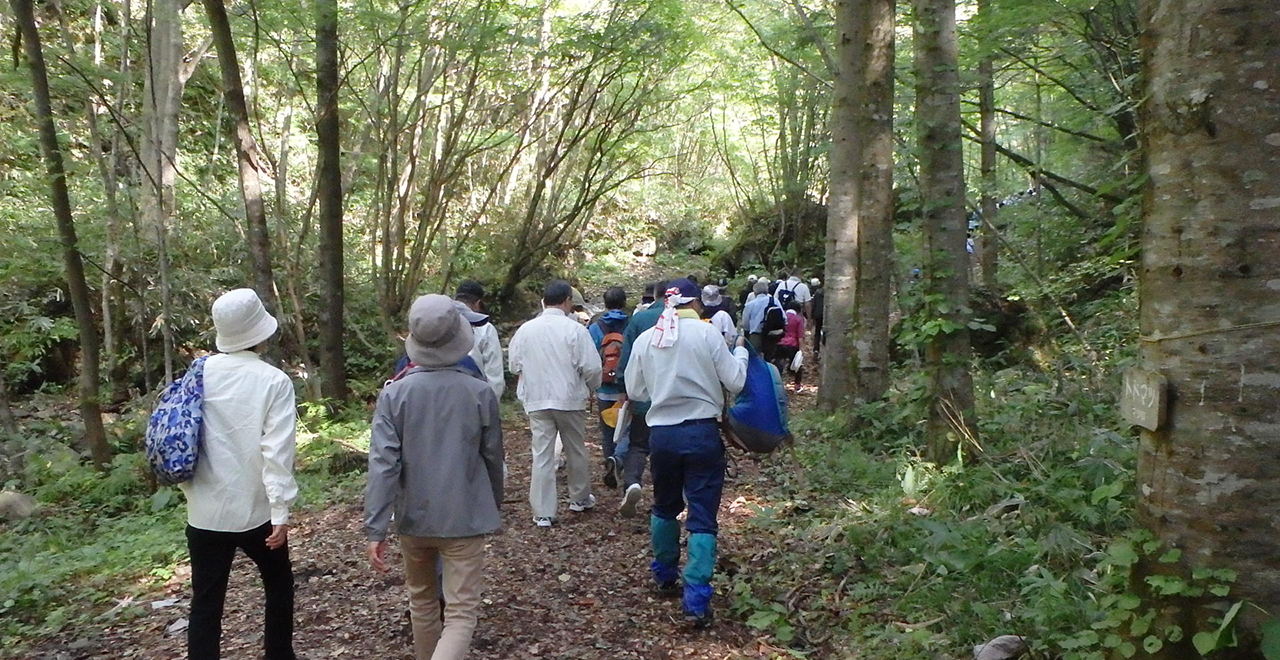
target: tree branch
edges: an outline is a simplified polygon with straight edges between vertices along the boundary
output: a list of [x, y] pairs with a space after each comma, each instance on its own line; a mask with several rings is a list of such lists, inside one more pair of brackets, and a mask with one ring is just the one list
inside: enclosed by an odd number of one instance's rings
[[[1119, 142], [1088, 133], [1068, 128], [1049, 122], [1041, 120], [1010, 110], [1002, 108], [994, 108], [995, 112], [1006, 115], [1018, 120], [1025, 121], [1070, 135], [1084, 139], [1100, 143], [1109, 147], [1118, 147], [1123, 146]], [[966, 105], [977, 106], [978, 102], [967, 100], [962, 100]]]
[[[1096, 188], [1045, 169], [1026, 156], [1019, 154], [996, 142], [994, 145], [997, 152], [1035, 175], [1055, 181], [1095, 197], [1117, 204], [1123, 203], [1127, 198], [1116, 194], [1104, 192]], [[979, 142], [977, 129], [970, 122], [962, 122], [972, 135], [966, 135], [965, 138], [975, 142]]]
[[795, 67], [816, 81], [829, 88], [833, 88], [833, 83], [818, 76], [805, 66], [790, 58], [773, 47], [767, 42], [764, 36], [732, 0], [725, 0], [728, 7], [738, 15], [756, 36], [761, 46], [779, 59]]
[[1011, 57], [1034, 72], [1042, 76], [1060, 88], [1085, 108], [1095, 112], [1103, 112], [1096, 105], [1080, 96], [1062, 81], [1044, 71], [1036, 65], [1032, 64], [1017, 54], [1007, 48], [1000, 48], [1001, 52]]
[[804, 26], [806, 32], [814, 43], [826, 66], [829, 74], [834, 79], [838, 74], [838, 68], [832, 56], [827, 42], [818, 31], [807, 12], [798, 0], [791, 0], [791, 5]]

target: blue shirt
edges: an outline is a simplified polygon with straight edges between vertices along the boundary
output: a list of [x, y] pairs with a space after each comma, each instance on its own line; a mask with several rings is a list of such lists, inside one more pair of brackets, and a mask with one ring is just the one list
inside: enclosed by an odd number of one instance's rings
[[744, 306], [743, 311], [743, 325], [748, 334], [761, 333], [767, 307], [773, 298], [767, 295], [759, 295]]

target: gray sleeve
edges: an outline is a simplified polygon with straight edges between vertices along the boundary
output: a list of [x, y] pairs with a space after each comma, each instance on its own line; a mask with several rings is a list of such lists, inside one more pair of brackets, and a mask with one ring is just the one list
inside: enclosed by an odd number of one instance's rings
[[499, 403], [491, 390], [487, 389], [482, 393], [481, 412], [484, 420], [481, 453], [492, 486], [495, 503], [500, 509], [504, 500], [504, 452]]
[[381, 541], [386, 539], [392, 516], [394, 504], [399, 494], [400, 486], [399, 480], [401, 469], [401, 438], [391, 418], [390, 400], [385, 390], [377, 402], [371, 427], [371, 436], [368, 460], [368, 481], [365, 496], [365, 535], [369, 541]]

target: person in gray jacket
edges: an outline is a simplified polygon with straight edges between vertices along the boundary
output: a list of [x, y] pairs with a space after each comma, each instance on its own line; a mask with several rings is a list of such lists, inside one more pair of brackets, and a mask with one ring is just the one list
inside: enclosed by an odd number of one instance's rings
[[[483, 580], [485, 536], [501, 528], [500, 504], [503, 500], [503, 447], [497, 396], [487, 384], [456, 365], [474, 347], [474, 330], [447, 296], [427, 295], [416, 299], [409, 313], [409, 336], [404, 347], [415, 368], [386, 386], [379, 397], [372, 422], [368, 484], [365, 497], [365, 531], [370, 562], [377, 571], [387, 571], [385, 551], [393, 512], [404, 561], [416, 660], [459, 660], [467, 654], [478, 618]], [[437, 563], [443, 559], [444, 618], [441, 625]]]

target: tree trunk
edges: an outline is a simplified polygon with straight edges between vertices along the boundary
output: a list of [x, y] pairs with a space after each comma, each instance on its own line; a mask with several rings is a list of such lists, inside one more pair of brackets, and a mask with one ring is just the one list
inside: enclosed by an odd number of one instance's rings
[[111, 461], [111, 450], [106, 437], [99, 405], [99, 346], [90, 297], [78, 244], [61, 152], [52, 112], [47, 73], [31, 0], [10, 0], [20, 30], [32, 77], [36, 115], [39, 126], [39, 138], [51, 187], [51, 201], [62, 245], [68, 289], [76, 317], [80, 340], [81, 362], [79, 381], [79, 406], [85, 429], [85, 442], [93, 460], [98, 466], [104, 466]]
[[925, 352], [926, 366], [929, 376], [928, 417], [926, 429], [929, 460], [943, 463], [954, 458], [960, 442], [971, 449], [974, 398], [970, 371], [968, 254], [966, 250], [966, 222], [954, 0], [914, 0], [915, 15], [914, 36], [920, 191], [924, 230], [924, 287], [929, 298], [927, 323], [935, 324], [938, 331], [929, 339]]
[[[997, 208], [997, 166], [994, 71], [994, 57], [988, 54], [980, 62], [978, 67], [979, 89], [980, 136], [981, 143], [980, 160], [981, 191], [979, 211], [983, 219], [975, 245], [975, 256], [980, 264], [977, 273], [980, 283], [989, 289], [997, 290], [998, 240], [996, 234]], [[990, 12], [990, 0], [978, 0], [978, 13], [985, 15]]]
[[881, 399], [889, 384], [889, 320], [892, 231], [894, 0], [842, 0], [835, 5], [838, 33], [836, 49], [840, 65], [835, 81], [835, 100], [832, 111], [831, 190], [827, 231], [825, 341], [821, 375], [820, 402], [828, 411], [837, 408], [850, 393], [856, 402]]
[[[128, 399], [128, 366], [122, 349], [129, 326], [125, 312], [124, 262], [121, 258], [121, 220], [131, 218], [136, 210], [132, 196], [126, 191], [121, 205], [120, 169], [125, 149], [124, 130], [117, 126], [112, 132], [110, 157], [107, 161], [104, 182], [107, 192], [109, 209], [114, 208], [107, 222], [107, 245], [103, 268], [103, 307], [104, 353], [108, 383], [111, 387], [111, 401], [118, 402]], [[120, 81], [113, 104], [116, 117], [122, 115], [126, 99], [131, 89], [130, 31], [132, 6], [130, 0], [125, 0], [117, 16], [120, 24], [120, 60], [119, 69]], [[101, 23], [105, 9], [99, 1], [95, 16], [95, 64], [102, 67]]]
[[0, 432], [13, 433], [17, 431], [17, 424], [11, 409], [7, 386], [7, 381], [5, 375], [5, 363], [0, 359]]
[[147, 76], [144, 87], [144, 118], [140, 149], [143, 182], [141, 210], [146, 230], [154, 235], [157, 247], [161, 308], [159, 321], [164, 347], [165, 382], [173, 381], [175, 350], [171, 319], [173, 312], [168, 242], [168, 228], [176, 201], [175, 190], [179, 108], [182, 88], [181, 74], [183, 41], [179, 0], [156, 0], [149, 4], [146, 70]]
[[[1196, 567], [1226, 568], [1239, 575], [1226, 598], [1172, 604], [1200, 631], [1216, 629], [1206, 612], [1221, 618], [1221, 611], [1206, 609], [1245, 601], [1236, 630], [1240, 645], [1213, 653], [1215, 659], [1260, 659], [1259, 624], [1280, 614], [1280, 536], [1280, 435], [1276, 412], [1280, 405], [1280, 350], [1275, 327], [1280, 316], [1274, 284], [1280, 281], [1280, 177], [1275, 176], [1280, 140], [1280, 96], [1280, 14], [1269, 0], [1243, 0], [1229, 6], [1204, 0], [1148, 0], [1143, 6], [1143, 47], [1147, 84], [1143, 121], [1148, 153], [1140, 280], [1141, 359], [1143, 368], [1164, 375], [1168, 384], [1167, 418], [1159, 430], [1141, 432], [1137, 472], [1138, 520], [1168, 547], [1183, 550], [1176, 566], [1145, 562], [1138, 569], [1173, 569], [1188, 575]], [[1157, 658], [1199, 657], [1186, 641], [1164, 645]]]
[[203, 0], [218, 58], [227, 109], [234, 122], [233, 141], [237, 155], [239, 181], [245, 208], [250, 252], [253, 269], [254, 287], [270, 314], [278, 314], [279, 309], [273, 275], [270, 237], [259, 175], [261, 158], [250, 128], [250, 122], [236, 50], [223, 0]]
[[344, 286], [342, 179], [340, 164], [340, 142], [338, 104], [338, 41], [336, 0], [316, 0], [317, 133], [319, 158], [318, 174], [319, 196], [318, 222], [319, 258], [322, 275], [322, 306], [320, 336], [321, 388], [326, 398], [342, 401], [347, 399], [347, 390], [343, 342]]

